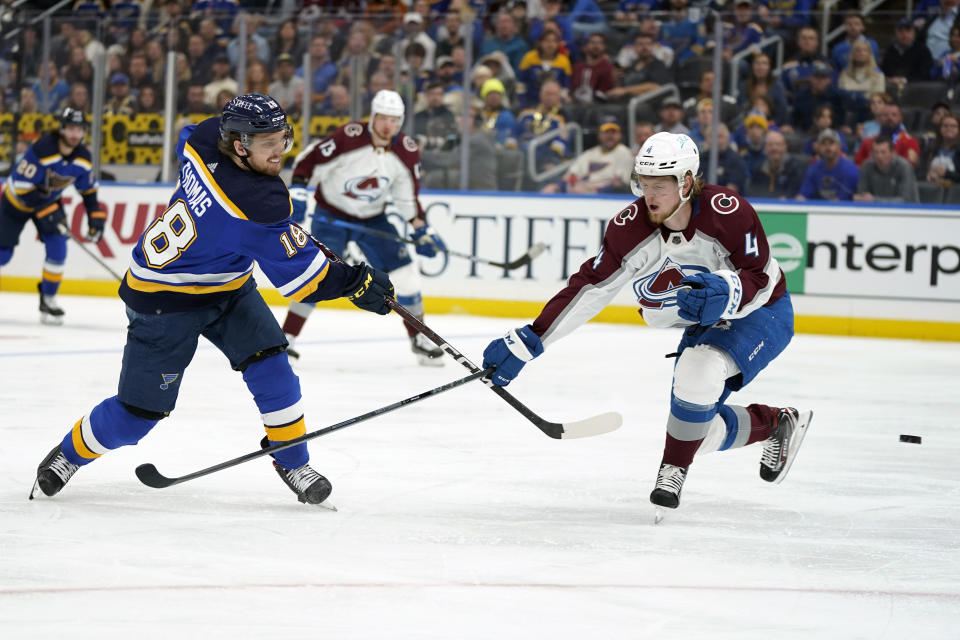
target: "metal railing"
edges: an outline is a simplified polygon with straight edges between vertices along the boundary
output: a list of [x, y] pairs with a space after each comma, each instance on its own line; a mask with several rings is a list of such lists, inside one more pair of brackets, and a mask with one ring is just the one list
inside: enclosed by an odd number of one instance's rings
[[758, 51], [762, 51], [772, 45], [776, 45], [775, 63], [770, 73], [775, 76], [779, 73], [783, 65], [784, 57], [784, 42], [782, 36], [771, 36], [763, 39], [755, 45], [747, 48], [732, 56], [729, 62], [729, 95], [736, 99], [739, 94], [739, 64], [741, 60], [753, 55]]
[[634, 97], [629, 102], [627, 108], [628, 134], [628, 146], [632, 148], [635, 142], [636, 110], [638, 106], [652, 101], [658, 98], [675, 97], [679, 102], [681, 94], [676, 84], [671, 84], [663, 85], [656, 89]]
[[[537, 183], [555, 178], [563, 174], [574, 161], [583, 151], [583, 132], [581, 126], [573, 121], [559, 128], [534, 137], [529, 143], [527, 149], [527, 167], [528, 173], [532, 180]], [[543, 171], [538, 171], [536, 164], [537, 150], [542, 146], [551, 142], [555, 139], [563, 136], [569, 133], [572, 135], [575, 151], [570, 159]]]
[[[820, 30], [821, 50], [822, 55], [827, 56], [829, 55], [830, 42], [834, 41], [845, 33], [843, 24], [831, 30], [829, 28], [830, 19], [834, 7], [842, 1], [840, 0], [823, 0], [821, 10]], [[888, 0], [870, 0], [862, 4], [860, 11], [861, 15], [865, 17], [871, 14], [875, 8], [885, 3]], [[908, 1], [906, 12], [906, 17], [910, 17], [912, 13], [912, 2]]]

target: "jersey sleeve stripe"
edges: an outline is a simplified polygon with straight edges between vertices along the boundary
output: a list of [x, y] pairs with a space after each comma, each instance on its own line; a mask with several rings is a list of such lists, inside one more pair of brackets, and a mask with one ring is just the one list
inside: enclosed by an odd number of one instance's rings
[[278, 287], [278, 292], [283, 296], [288, 297], [306, 284], [313, 280], [318, 276], [322, 280], [326, 275], [329, 265], [329, 261], [323, 253], [318, 251], [308, 267], [298, 276], [287, 283]]
[[32, 209], [21, 202], [15, 195], [14, 190], [8, 189], [4, 190], [4, 194], [8, 201], [12, 205], [17, 209], [24, 212], [28, 213], [32, 212]]
[[39, 158], [38, 161], [41, 164], [45, 166], [53, 164], [59, 162], [62, 158], [61, 154], [57, 153], [43, 158]]
[[327, 274], [329, 271], [329, 262], [327, 262], [318, 274], [304, 286], [289, 296], [294, 301], [299, 302], [317, 290], [321, 282], [325, 279]]
[[194, 168], [199, 178], [207, 186], [208, 190], [223, 208], [232, 216], [247, 221], [247, 217], [220, 188], [207, 168], [199, 154], [187, 142], [184, 147], [184, 155]]
[[84, 158], [74, 158], [73, 163], [83, 168], [88, 171], [92, 169], [92, 164]]
[[164, 292], [171, 292], [191, 294], [203, 294], [236, 290], [243, 286], [252, 274], [248, 273], [234, 280], [221, 285], [179, 285], [153, 282], [139, 279], [128, 270], [125, 279], [127, 286], [132, 290], [145, 293]]

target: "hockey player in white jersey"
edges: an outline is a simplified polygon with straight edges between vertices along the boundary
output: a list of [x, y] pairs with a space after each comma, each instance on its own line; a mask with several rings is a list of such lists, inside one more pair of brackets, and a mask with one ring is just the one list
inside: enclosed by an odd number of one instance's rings
[[[382, 89], [372, 99], [369, 123], [351, 122], [339, 128], [331, 135], [308, 146], [295, 160], [290, 189], [294, 210], [293, 219], [302, 222], [305, 218], [308, 198], [307, 185], [315, 184], [315, 206], [310, 233], [341, 256], [349, 240], [356, 243], [372, 266], [388, 274], [396, 289], [397, 300], [422, 319], [423, 305], [419, 272], [403, 240], [384, 213], [389, 199], [411, 225], [418, 255], [429, 257], [446, 250], [443, 241], [426, 222], [424, 211], [419, 201], [420, 166], [418, 144], [400, 131], [404, 118], [404, 104], [399, 93]], [[442, 366], [442, 351], [409, 324], [405, 323], [412, 350], [421, 365]], [[292, 301], [283, 326], [288, 342], [293, 343], [315, 305]], [[394, 241], [341, 226], [337, 223], [369, 227], [374, 234], [388, 233], [398, 239]], [[300, 356], [295, 350], [287, 349], [291, 358]]]
[[787, 346], [793, 334], [793, 310], [783, 274], [773, 256], [756, 212], [739, 194], [699, 179], [699, 150], [689, 136], [663, 132], [648, 138], [635, 158], [631, 187], [638, 199], [617, 214], [607, 226], [600, 252], [582, 265], [533, 322], [491, 342], [485, 350], [483, 367], [497, 366], [491, 382], [502, 386], [508, 384], [528, 361], [601, 311], [624, 285], [633, 287], [643, 319], [653, 327], [684, 327], [675, 362], [665, 447], [651, 499], [661, 518], [663, 508], [678, 508], [681, 491], [694, 455], [762, 442], [760, 477], [767, 482], [780, 483], [792, 465], [813, 413], [759, 404], [740, 406], [726, 404], [728, 396], [746, 385]]

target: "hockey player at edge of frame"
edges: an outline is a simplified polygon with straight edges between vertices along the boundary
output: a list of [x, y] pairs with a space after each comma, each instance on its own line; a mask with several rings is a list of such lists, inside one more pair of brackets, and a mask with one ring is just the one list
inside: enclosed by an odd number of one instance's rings
[[[296, 222], [303, 222], [306, 214], [309, 183], [316, 183], [315, 208], [311, 225], [311, 234], [337, 254], [342, 256], [348, 242], [353, 241], [359, 246], [370, 265], [388, 274], [396, 289], [398, 302], [423, 320], [423, 304], [419, 271], [406, 246], [385, 214], [388, 199], [392, 199], [395, 206], [413, 228], [411, 239], [417, 242], [416, 253], [430, 258], [447, 249], [444, 242], [426, 222], [424, 211], [419, 201], [420, 164], [417, 142], [401, 132], [405, 109], [401, 96], [396, 91], [380, 90], [372, 99], [369, 123], [351, 122], [340, 127], [332, 134], [307, 146], [295, 159], [290, 189]], [[443, 366], [443, 351], [405, 321], [412, 350], [421, 366]], [[287, 340], [293, 345], [315, 305], [311, 303], [291, 302], [283, 327]], [[333, 225], [330, 221], [338, 219], [368, 227], [375, 232], [387, 233], [398, 238], [394, 241]], [[298, 358], [299, 352], [288, 348], [289, 357]]]
[[794, 334], [794, 313], [781, 269], [769, 249], [768, 242], [755, 210], [743, 197], [723, 187], [705, 183], [697, 174], [700, 166], [698, 146], [688, 136], [663, 132], [650, 136], [636, 156], [630, 185], [637, 199], [609, 222], [597, 257], [587, 260], [531, 323], [491, 342], [484, 351], [483, 367], [497, 366], [491, 380], [496, 385], [506, 386], [525, 365], [553, 343], [593, 317], [627, 284], [637, 293], [640, 314], [651, 327], [684, 327], [676, 356], [663, 455], [650, 500], [657, 508], [656, 522], [663, 518], [663, 508], [677, 509], [685, 480], [695, 455], [761, 443], [760, 477], [767, 482], [781, 483], [795, 459], [813, 413], [758, 404], [743, 407], [726, 403], [729, 395], [750, 383], [787, 345]]
[[82, 143], [88, 125], [82, 111], [68, 107], [60, 113], [58, 131], [43, 136], [30, 146], [14, 169], [6, 185], [0, 205], [0, 267], [10, 261], [26, 221], [32, 220], [45, 249], [41, 282], [37, 285], [42, 324], [58, 325], [63, 323], [64, 311], [55, 298], [63, 276], [67, 252], [67, 238], [63, 231], [66, 221], [61, 196], [67, 187], [73, 184], [82, 197], [88, 220], [87, 241], [97, 243], [102, 237], [107, 215], [97, 198], [98, 184], [92, 170], [91, 151]]
[[[296, 439], [306, 433], [299, 381], [284, 352], [287, 344], [280, 326], [256, 288], [253, 276], [254, 260], [281, 294], [294, 300], [311, 302], [345, 297], [362, 309], [384, 315], [391, 312], [386, 299], [394, 293], [388, 277], [364, 264], [353, 266], [328, 260], [322, 250], [290, 217], [292, 208], [289, 192], [279, 175], [283, 157], [292, 147], [293, 133], [279, 104], [270, 96], [254, 93], [234, 97], [219, 116], [185, 127], [176, 146], [180, 164], [179, 181], [166, 211], [143, 232], [135, 247], [119, 291], [129, 321], [117, 394], [104, 400], [79, 419], [39, 465], [31, 499], [38, 488], [47, 496], [56, 495], [79, 469], [120, 446], [137, 444], [157, 423], [173, 411], [187, 366], [194, 356], [201, 335], [215, 345], [241, 375], [259, 410], [266, 434], [261, 443], [262, 448]], [[274, 469], [302, 503], [322, 504], [331, 492], [331, 483], [311, 467], [306, 442], [272, 453]]]

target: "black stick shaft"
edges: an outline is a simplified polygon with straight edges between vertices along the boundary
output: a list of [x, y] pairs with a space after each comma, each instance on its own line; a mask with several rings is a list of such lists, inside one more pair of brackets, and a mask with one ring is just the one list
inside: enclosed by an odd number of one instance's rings
[[161, 475], [153, 464], [144, 464], [137, 467], [135, 473], [144, 484], [156, 488], [163, 488], [204, 476], [232, 467], [265, 455], [269, 455], [362, 422], [447, 391], [492, 373], [493, 367], [483, 371], [477, 371], [467, 376], [404, 399], [296, 438], [281, 444], [276, 444], [183, 476], [171, 478]]
[[84, 242], [77, 238], [65, 225], [62, 224], [58, 225], [62, 233], [74, 241], [79, 247], [82, 250], [115, 278], [120, 282], [124, 279], [117, 273], [91, 250], [86, 246]]

